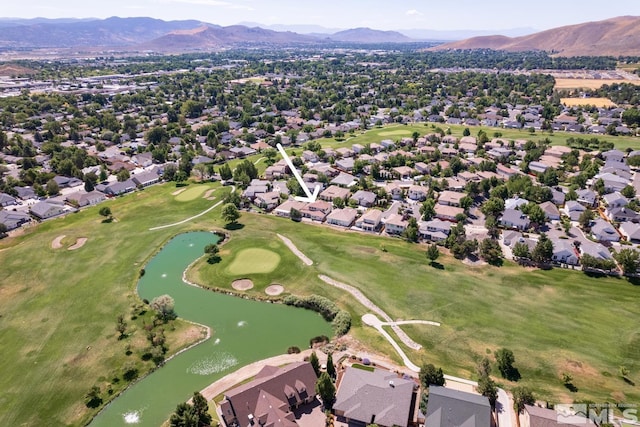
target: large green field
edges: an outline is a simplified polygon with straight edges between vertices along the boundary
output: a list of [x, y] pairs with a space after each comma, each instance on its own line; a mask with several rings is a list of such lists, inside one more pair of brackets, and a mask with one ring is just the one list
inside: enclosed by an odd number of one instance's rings
[[[444, 271], [427, 266], [423, 247], [398, 240], [338, 231], [263, 215], [244, 214], [240, 221], [245, 226], [230, 232], [231, 238], [221, 249], [222, 261], [214, 266], [200, 260], [189, 275], [205, 285], [227, 288], [239, 276], [251, 278], [256, 286], [248, 293], [262, 296], [269, 283], [284, 284], [285, 293], [308, 294], [315, 293], [329, 297], [351, 312], [354, 318], [353, 336], [370, 347], [394, 356], [394, 351], [373, 329], [362, 327], [359, 319], [365, 309], [344, 293], [321, 282], [316, 276], [322, 273], [357, 287], [395, 318], [435, 320], [443, 323], [440, 328], [416, 325], [403, 327], [425, 349], [407, 352], [416, 362], [427, 361], [443, 366], [445, 372], [473, 378], [475, 361], [502, 346], [513, 349], [523, 383], [532, 387], [540, 397], [549, 399], [638, 402], [640, 390], [619, 378], [619, 366], [627, 366], [632, 380], [640, 382], [640, 304], [640, 288], [618, 279], [596, 279], [568, 270], [536, 271], [508, 264], [502, 267], [470, 267], [448, 257], [441, 259]], [[109, 224], [102, 223], [96, 207], [28, 228], [23, 234], [0, 241], [0, 414], [0, 425], [84, 425], [95, 412], [84, 407], [84, 396], [93, 385], [105, 385], [132, 359], [124, 354], [128, 340], [118, 340], [115, 328], [117, 315], [129, 317], [138, 301], [134, 287], [141, 268], [159, 247], [172, 236], [183, 231], [221, 227], [218, 208], [191, 222], [151, 232], [150, 227], [173, 223], [195, 215], [216, 202], [199, 197], [183, 202], [171, 194], [177, 188], [167, 183], [106, 202], [117, 220]], [[248, 272], [230, 267], [242, 250], [266, 249], [281, 257], [278, 266], [271, 271], [275, 258], [263, 262], [266, 267]], [[189, 325], [178, 322], [174, 331], [167, 331], [171, 352], [200, 336]], [[315, 264], [305, 267], [276, 236], [276, 232], [289, 237]], [[86, 236], [88, 242], [79, 250], [51, 249], [52, 240], [66, 234], [65, 243]], [[578, 391], [572, 394], [560, 382], [562, 372], [572, 373]], [[230, 189], [207, 183], [217, 191], [212, 195], [218, 200]], [[360, 142], [383, 139], [374, 128]], [[132, 333], [141, 329], [140, 319], [129, 321]], [[122, 382], [114, 386], [115, 395], [126, 385]], [[191, 188], [190, 194], [204, 194], [204, 190]]]

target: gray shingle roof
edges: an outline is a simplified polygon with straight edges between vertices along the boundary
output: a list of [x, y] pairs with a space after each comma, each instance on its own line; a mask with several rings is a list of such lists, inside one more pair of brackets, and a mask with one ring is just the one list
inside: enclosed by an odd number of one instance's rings
[[491, 409], [488, 399], [483, 396], [459, 391], [437, 386], [430, 386], [425, 426], [434, 427], [490, 427]]

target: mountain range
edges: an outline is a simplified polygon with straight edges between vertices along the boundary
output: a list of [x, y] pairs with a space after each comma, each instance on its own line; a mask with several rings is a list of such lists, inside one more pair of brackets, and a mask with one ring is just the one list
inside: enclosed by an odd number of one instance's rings
[[429, 50], [465, 49], [488, 49], [512, 51], [521, 51], [540, 50], [554, 53], [560, 56], [640, 56], [640, 17], [624, 16], [605, 20], [561, 27], [519, 37], [509, 37], [498, 35], [476, 37], [440, 45]]
[[[433, 40], [454, 39], [470, 32], [460, 31], [437, 32], [426, 30], [384, 31], [367, 28], [340, 30], [316, 26], [295, 25], [291, 26], [280, 25], [269, 28], [252, 23], [224, 27], [196, 20], [168, 21], [144, 17], [134, 18], [111, 17], [106, 19], [54, 19], [38, 18], [32, 19], [0, 18], [0, 49], [72, 48], [77, 49], [117, 49], [134, 51], [147, 50], [171, 53], [196, 50], [210, 50], [247, 44], [282, 45], [307, 45], [334, 42], [357, 43], [407, 43], [428, 39]], [[533, 30], [524, 28], [510, 30], [504, 35], [487, 35], [488, 32], [472, 32], [483, 35], [436, 46], [434, 50], [451, 49], [490, 49], [514, 51], [541, 50], [567, 56], [594, 55], [621, 55], [640, 56], [640, 17], [625, 16], [607, 20], [567, 26], [530, 34]]]

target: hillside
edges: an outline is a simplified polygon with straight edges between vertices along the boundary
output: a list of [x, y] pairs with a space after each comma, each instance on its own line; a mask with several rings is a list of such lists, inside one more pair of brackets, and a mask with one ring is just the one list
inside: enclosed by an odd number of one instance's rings
[[338, 32], [328, 36], [328, 39], [336, 41], [360, 43], [402, 43], [411, 42], [412, 39], [396, 31], [383, 31], [366, 28], [356, 28], [354, 29], [350, 29]]
[[604, 55], [619, 56], [640, 56], [640, 17], [625, 16], [605, 20], [561, 27], [544, 31], [521, 37], [489, 36], [476, 37], [451, 43], [444, 44], [430, 49], [431, 50], [464, 49], [481, 49], [485, 48], [499, 50], [516, 51], [541, 50], [555, 53], [561, 56], [600, 56]]
[[223, 27], [219, 27], [207, 25], [202, 25], [196, 28], [188, 30], [177, 30], [145, 43], [134, 46], [138, 49], [151, 50], [162, 52], [173, 52], [187, 50], [202, 50], [219, 48], [242, 44], [293, 44], [316, 43], [317, 39], [291, 32], [278, 32], [257, 27], [251, 28], [238, 25]]

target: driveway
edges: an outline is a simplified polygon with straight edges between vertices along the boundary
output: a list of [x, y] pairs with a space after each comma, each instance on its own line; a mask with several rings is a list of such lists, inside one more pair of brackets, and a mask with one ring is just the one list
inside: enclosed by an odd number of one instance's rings
[[515, 414], [513, 408], [513, 403], [509, 396], [504, 389], [498, 388], [498, 397], [496, 403], [496, 409], [498, 420], [498, 427], [515, 427]]

